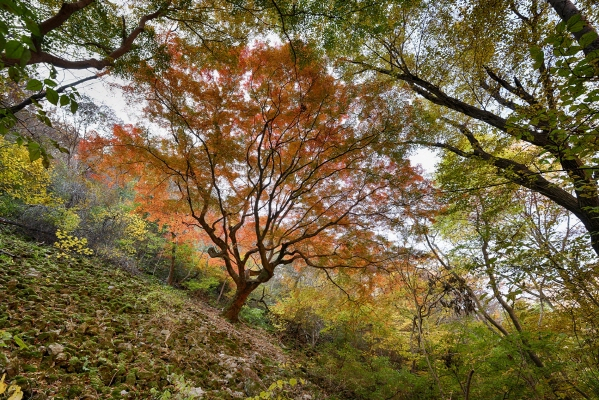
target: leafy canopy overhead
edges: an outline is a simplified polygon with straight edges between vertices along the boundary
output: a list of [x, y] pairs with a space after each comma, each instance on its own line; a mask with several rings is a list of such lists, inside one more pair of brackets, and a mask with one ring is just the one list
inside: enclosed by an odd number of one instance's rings
[[[343, 56], [348, 77], [361, 73], [373, 79], [387, 79], [396, 83], [398, 112], [392, 117], [397, 126], [395, 140], [398, 146], [424, 146], [453, 153], [467, 159], [483, 160], [505, 179], [544, 195], [579, 218], [590, 236], [593, 249], [599, 255], [599, 190], [593, 174], [597, 168], [599, 150], [596, 140], [599, 118], [597, 78], [599, 74], [599, 39], [596, 28], [596, 3], [583, 1], [575, 4], [568, 0], [534, 1], [523, 2], [505, 1], [482, 2], [474, 1], [386, 1], [363, 5], [364, 9], [350, 11], [336, 2], [321, 2], [328, 12], [303, 21], [298, 26], [312, 26], [315, 31], [323, 23], [334, 32], [329, 47], [334, 54]], [[362, 37], [348, 43], [356, 18]], [[314, 43], [323, 44], [320, 36], [310, 36]], [[309, 29], [289, 35], [303, 36]]]

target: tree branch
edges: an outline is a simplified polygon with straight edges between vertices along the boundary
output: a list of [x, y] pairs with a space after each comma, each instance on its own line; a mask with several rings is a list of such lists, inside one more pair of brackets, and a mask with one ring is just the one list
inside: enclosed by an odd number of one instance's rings
[[[151, 14], [146, 15], [140, 18], [138, 25], [122, 42], [121, 46], [113, 50], [103, 59], [90, 58], [85, 60], [70, 60], [42, 51], [39, 45], [37, 51], [32, 51], [30, 59], [26, 65], [32, 65], [42, 63], [46, 63], [57, 67], [74, 70], [92, 68], [99, 70], [103, 69], [114, 64], [114, 61], [118, 59], [131, 50], [133, 43], [144, 30], [147, 22], [160, 17], [166, 12], [166, 8], [162, 8]], [[74, 12], [82, 9], [96, 0], [81, 0], [80, 2], [65, 4], [56, 16], [51, 18], [43, 23], [49, 31], [59, 26], [67, 20]], [[2, 56], [2, 61], [6, 65], [15, 65], [19, 63], [20, 59], [8, 59]], [[34, 39], [41, 43], [40, 37]]]
[[533, 105], [538, 103], [533, 96], [526, 91], [522, 86], [519, 81], [515, 78], [516, 88], [503, 79], [497, 75], [488, 67], [484, 65], [484, 68], [489, 77], [499, 84], [505, 89], [511, 93], [517, 96], [528, 103], [528, 104]]
[[[40, 100], [46, 97], [46, 91], [44, 91], [31, 96], [20, 103], [3, 110], [6, 110], [13, 114], [21, 110], [35, 101]], [[97, 79], [104, 74], [97, 74], [95, 75], [86, 77], [76, 81], [67, 85], [62, 86], [56, 89], [56, 93], [62, 93], [67, 89], [78, 85], [91, 80]]]
[[57, 28], [63, 24], [74, 13], [81, 10], [86, 7], [95, 2], [95, 0], [82, 0], [72, 3], [63, 3], [58, 13], [52, 17], [40, 23], [39, 26], [40, 32], [42, 37], [51, 31]]

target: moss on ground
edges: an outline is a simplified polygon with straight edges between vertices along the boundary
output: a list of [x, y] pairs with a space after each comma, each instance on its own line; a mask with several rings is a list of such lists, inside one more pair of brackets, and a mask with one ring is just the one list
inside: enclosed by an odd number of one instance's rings
[[[301, 372], [287, 366], [292, 364], [278, 348], [269, 343], [276, 341], [265, 332], [241, 326], [233, 326], [218, 318], [216, 310], [188, 297], [184, 292], [168, 288], [145, 277], [134, 277], [93, 257], [57, 258], [57, 251], [51, 247], [30, 242], [10, 233], [0, 231], [0, 376], [5, 373], [7, 382], [14, 382], [21, 386], [26, 399], [77, 399], [124, 398], [137, 399], [168, 398], [167, 391], [175, 398], [243, 398], [257, 395], [278, 379], [301, 378]], [[314, 391], [318, 388], [305, 386], [285, 395], [289, 398], [320, 398]]]

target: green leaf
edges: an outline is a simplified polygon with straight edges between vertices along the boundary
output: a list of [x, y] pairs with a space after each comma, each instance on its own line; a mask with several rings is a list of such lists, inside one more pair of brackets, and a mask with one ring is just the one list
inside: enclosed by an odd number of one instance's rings
[[13, 335], [13, 339], [17, 345], [18, 345], [20, 349], [27, 349], [28, 347], [25, 343], [19, 336], [15, 335], [14, 337]]
[[57, 86], [57, 84], [54, 80], [50, 79], [45, 79], [44, 82], [47, 86], [52, 87], [52, 88]]
[[60, 105], [61, 107], [65, 106], [70, 103], [70, 98], [66, 95], [61, 95], [60, 98]]
[[40, 109], [36, 115], [38, 119], [39, 120], [45, 124], [50, 127], [52, 126], [50, 119], [47, 117], [46, 112]]
[[14, 336], [11, 333], [3, 330], [1, 330], [0, 333], [0, 347], [7, 347], [7, 345], [3, 342], [8, 341]]
[[270, 397], [268, 393], [263, 391], [260, 394], [260, 398], [263, 399], [268, 399]]
[[48, 88], [46, 90], [46, 97], [51, 104], [56, 105], [58, 104], [59, 96], [57, 92], [54, 89]]
[[31, 58], [31, 51], [28, 49], [24, 49], [21, 55], [20, 60], [20, 65], [21, 67], [25, 67]]
[[20, 41], [15, 40], [11, 40], [6, 43], [5, 48], [5, 57], [9, 59], [20, 59], [21, 56], [24, 50], [24, 46], [23, 45]]
[[10, 66], [8, 70], [9, 77], [15, 82], [17, 83], [20, 81], [21, 77], [21, 72], [17, 67], [13, 66]]
[[72, 100], [71, 99], [70, 109], [73, 114], [78, 110], [78, 103], [76, 101]]
[[507, 294], [506, 298], [509, 300], [514, 301], [516, 300], [516, 297], [522, 293], [522, 290], [518, 289], [514, 291]]
[[41, 157], [41, 149], [39, 144], [35, 142], [31, 141], [30, 141], [27, 146], [28, 147], [29, 157], [31, 162], [35, 161]]
[[11, 0], [0, 0], [0, 8], [1, 8], [12, 13], [13, 14], [18, 15], [22, 15], [22, 12], [18, 6]]
[[583, 21], [580, 21], [576, 23], [569, 27], [570, 32], [575, 33], [580, 31], [584, 28], [585, 24]]
[[294, 386], [298, 383], [297, 380], [298, 379], [292, 378], [289, 380], [289, 384], [292, 386]]
[[558, 69], [557, 74], [562, 77], [568, 77], [570, 75], [570, 71], [566, 69]]
[[26, 46], [24, 46], [24, 48], [35, 49], [35, 46], [31, 37], [27, 36], [21, 36], [20, 40], [24, 45], [28, 45]]
[[0, 22], [0, 34], [5, 35], [9, 33], [9, 29], [7, 24], [5, 22], [1, 21]]
[[[580, 46], [575, 45], [570, 47], [564, 51], [563, 55], [567, 56], [571, 56], [576, 54], [581, 51], [582, 51], [582, 47]], [[571, 60], [569, 60], [569, 62], [573, 62], [577, 60], [575, 59]]]
[[579, 42], [580, 46], [584, 48], [591, 44], [598, 36], [596, 32], [592, 31], [586, 33], [580, 38]]
[[544, 59], [544, 53], [541, 48], [537, 46], [532, 46], [529, 51], [531, 55], [535, 61], [542, 60]]
[[573, 26], [581, 22], [582, 22], [582, 17], [580, 14], [576, 14], [567, 20], [567, 29], [570, 30], [571, 30]]
[[32, 35], [37, 36], [41, 36], [41, 32], [37, 23], [31, 19], [30, 18], [26, 18], [25, 20], [25, 24], [27, 28], [31, 33]]
[[42, 82], [36, 79], [32, 79], [27, 83], [26, 90], [36, 91], [40, 91], [43, 87], [43, 86]]

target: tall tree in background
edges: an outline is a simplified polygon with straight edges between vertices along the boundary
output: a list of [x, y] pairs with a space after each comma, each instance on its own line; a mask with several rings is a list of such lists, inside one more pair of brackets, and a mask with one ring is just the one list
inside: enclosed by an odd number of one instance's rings
[[[441, 8], [434, 10], [444, 22], [442, 30], [435, 32], [450, 52], [425, 44], [421, 46], [422, 58], [410, 56], [404, 51], [408, 33], [423, 38], [427, 32], [419, 31], [409, 21], [392, 36], [381, 40], [387, 54], [383, 58], [386, 66], [368, 61], [358, 63], [404, 83], [403, 88], [414, 92], [435, 106], [421, 106], [437, 122], [432, 124], [428, 121], [414, 129], [407, 139], [412, 143], [445, 149], [462, 157], [486, 161], [508, 180], [544, 195], [574, 214], [581, 220], [590, 236], [593, 249], [599, 255], [599, 194], [594, 173], [598, 148], [596, 140], [599, 112], [597, 107], [598, 89], [594, 83], [599, 52], [589, 51], [598, 38], [592, 26], [579, 17], [570, 17], [555, 30], [551, 10], [546, 4], [534, 1], [517, 6], [512, 2], [497, 2], [490, 8], [481, 4], [470, 4], [456, 17]], [[448, 68], [442, 68], [434, 75], [429, 68], [439, 61], [439, 57], [450, 57], [453, 61]], [[570, 31], [575, 34], [586, 28], [588, 32], [578, 44], [570, 38]], [[461, 33], [458, 37], [448, 34], [454, 29]], [[419, 18], [430, 18], [425, 13]]]
[[[498, 185], [471, 191], [467, 196], [451, 189], [467, 183], [476, 188], [501, 179], [493, 176], [492, 168], [483, 162], [474, 167], [471, 162], [454, 155], [440, 165], [437, 181], [442, 187], [448, 189], [444, 197], [450, 205], [438, 219], [434, 230], [440, 233], [445, 243], [440, 245], [445, 251], [435, 246], [430, 235], [425, 238], [441, 266], [463, 284], [478, 316], [499, 337], [508, 338], [510, 343], [518, 343], [519, 357], [527, 366], [526, 374], [539, 377], [528, 381], [533, 382], [528, 389], [535, 393], [551, 390], [557, 398], [576, 398], [575, 391], [586, 398], [592, 383], [591, 377], [571, 372], [564, 362], [561, 366], [551, 355], [555, 351], [552, 340], [556, 327], [546, 328], [555, 321], [561, 319], [564, 312], [574, 302], [562, 300], [575, 298], [578, 303], [575, 307], [592, 317], [571, 314], [572, 322], [563, 322], [559, 330], [573, 334], [582, 325], [589, 336], [584, 345], [594, 349], [594, 323], [596, 308], [587, 303], [596, 296], [592, 275], [593, 260], [583, 241], [580, 223], [574, 219], [570, 220], [567, 212], [539, 194], [513, 185]], [[460, 169], [468, 171], [466, 175], [455, 175], [457, 161], [463, 163]], [[560, 374], [552, 374], [551, 370], [559, 370]], [[535, 338], [530, 332], [540, 332]], [[591, 279], [586, 283], [583, 277]]]
[[[248, 296], [256, 287], [272, 278], [278, 266], [298, 263], [327, 270], [338, 267], [360, 268], [383, 261], [376, 256], [377, 240], [373, 230], [383, 214], [385, 201], [390, 198], [401, 198], [400, 192], [411, 182], [420, 179], [407, 164], [397, 165], [374, 153], [373, 147], [384, 128], [384, 107], [374, 101], [373, 90], [360, 92], [354, 86], [341, 83], [328, 74], [322, 61], [305, 47], [295, 60], [289, 47], [269, 48], [261, 44], [253, 49], [235, 50], [227, 63], [201, 68], [193, 64], [193, 49], [174, 39], [170, 49], [173, 60], [171, 68], [157, 75], [151, 68], [139, 72], [138, 81], [148, 102], [147, 116], [162, 129], [159, 135], [134, 129], [112, 140], [110, 154], [117, 159], [120, 151], [129, 153], [122, 161], [142, 163], [145, 174], [156, 176], [170, 185], [171, 195], [183, 205], [194, 224], [214, 243], [209, 255], [221, 259], [236, 285], [235, 298], [223, 315], [234, 321]], [[249, 265], [260, 265], [259, 271], [249, 272]]]

